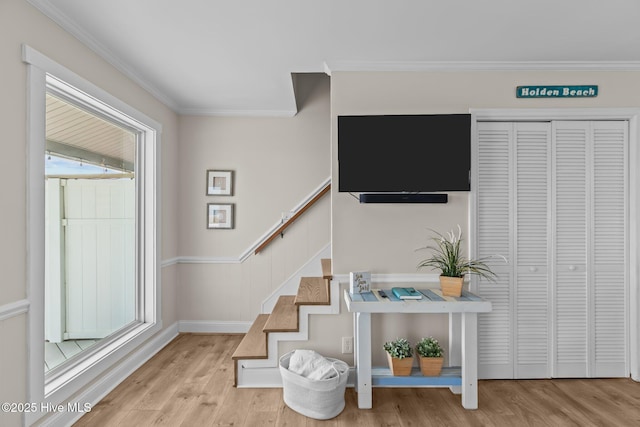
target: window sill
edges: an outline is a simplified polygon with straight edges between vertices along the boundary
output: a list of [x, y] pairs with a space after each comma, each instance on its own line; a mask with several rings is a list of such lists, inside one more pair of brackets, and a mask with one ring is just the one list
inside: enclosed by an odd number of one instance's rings
[[144, 323], [135, 327], [120, 337], [76, 364], [68, 370], [45, 384], [45, 400], [55, 404], [60, 404], [75, 394], [88, 384], [113, 367], [130, 353], [162, 329], [162, 323], [157, 323]]

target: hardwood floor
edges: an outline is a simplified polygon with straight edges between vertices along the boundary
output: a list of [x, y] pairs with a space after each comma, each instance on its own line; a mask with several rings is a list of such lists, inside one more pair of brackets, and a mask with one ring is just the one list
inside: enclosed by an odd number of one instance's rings
[[373, 393], [374, 409], [358, 410], [354, 388], [346, 388], [346, 409], [334, 420], [322, 421], [307, 418], [289, 409], [282, 401], [282, 389], [237, 389], [233, 387], [233, 367], [231, 355], [241, 339], [242, 335], [210, 335], [182, 334], [127, 379], [77, 422], [75, 426], [291, 426], [295, 427], [320, 425], [332, 427], [371, 426], [595, 426], [640, 426], [640, 384], [627, 379], [602, 379], [479, 381], [479, 409], [470, 412], [460, 406], [460, 396], [454, 395], [447, 389], [404, 389], [376, 388]]

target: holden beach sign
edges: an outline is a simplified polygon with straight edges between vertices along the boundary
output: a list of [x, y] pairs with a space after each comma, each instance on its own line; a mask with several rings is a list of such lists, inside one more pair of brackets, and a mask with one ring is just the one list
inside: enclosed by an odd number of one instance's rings
[[598, 93], [598, 85], [553, 85], [551, 86], [517, 86], [516, 91], [516, 98], [575, 98], [596, 97]]

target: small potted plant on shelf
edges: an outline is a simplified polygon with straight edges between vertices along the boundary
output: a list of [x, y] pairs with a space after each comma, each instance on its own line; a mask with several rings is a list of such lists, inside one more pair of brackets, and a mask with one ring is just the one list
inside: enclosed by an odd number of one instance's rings
[[461, 248], [462, 234], [459, 224], [457, 236], [452, 230], [448, 232], [446, 236], [431, 229], [435, 235], [431, 238], [436, 245], [429, 245], [418, 250], [427, 249], [432, 251], [432, 256], [420, 262], [417, 267], [418, 269], [428, 267], [439, 269], [441, 271], [440, 278], [440, 282], [442, 294], [446, 296], [460, 296], [465, 274], [476, 274], [489, 280], [494, 281], [496, 276], [489, 267], [486, 262], [489, 257], [475, 260], [469, 260], [463, 256]]
[[382, 346], [387, 353], [387, 356], [390, 368], [394, 376], [406, 376], [410, 375], [413, 364], [413, 350], [409, 341], [403, 338], [398, 338], [394, 341], [387, 342]]
[[438, 341], [432, 337], [422, 338], [415, 347], [416, 352], [419, 356], [420, 366], [421, 371], [424, 376], [438, 376], [441, 372], [443, 364], [443, 350]]

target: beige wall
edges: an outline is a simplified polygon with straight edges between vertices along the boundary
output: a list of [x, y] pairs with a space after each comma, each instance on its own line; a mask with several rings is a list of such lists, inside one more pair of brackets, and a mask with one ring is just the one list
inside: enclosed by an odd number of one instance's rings
[[[181, 262], [179, 266], [180, 297], [178, 314], [181, 320], [216, 321], [252, 321], [260, 311], [260, 303], [309, 259], [329, 243], [330, 198], [326, 196], [287, 230], [284, 239], [278, 239], [262, 253], [249, 258], [241, 264], [220, 262], [221, 258], [237, 258], [282, 218], [282, 213], [291, 210], [323, 183], [330, 175], [329, 78], [325, 75], [297, 75], [296, 91], [298, 95], [299, 111], [296, 116], [284, 118], [258, 118], [182, 116], [180, 122], [179, 186], [180, 223], [179, 252], [182, 257], [206, 258], [204, 263]], [[214, 202], [235, 204], [235, 227], [231, 230], [206, 230], [206, 205]], [[206, 196], [205, 191], [205, 176], [208, 169], [234, 171], [234, 191], [232, 196]]]
[[[0, 306], [27, 298], [26, 279], [26, 68], [21, 59], [21, 46], [24, 42], [162, 124], [162, 260], [180, 257], [237, 257], [287, 211], [331, 174], [335, 185], [330, 198], [318, 204], [305, 221], [295, 225], [279, 247], [249, 261], [242, 267], [230, 264], [169, 264], [162, 269], [163, 319], [165, 327], [179, 320], [252, 320], [261, 301], [296, 268], [332, 238], [334, 273], [339, 274], [362, 268], [381, 274], [413, 273], [421, 255], [413, 250], [425, 243], [427, 227], [446, 230], [460, 223], [468, 237], [468, 194], [451, 192], [448, 205], [361, 205], [349, 195], [337, 192], [336, 115], [349, 114], [467, 113], [470, 108], [519, 108], [640, 107], [640, 72], [381, 72], [365, 73], [333, 72], [329, 97], [329, 78], [302, 77], [297, 87], [301, 111], [294, 118], [245, 118], [179, 117], [27, 3], [27, 0], [4, 0], [0, 2], [0, 75], [5, 83], [0, 101], [0, 122], [3, 133], [3, 155], [0, 160], [0, 178], [11, 185], [2, 186], [0, 265], [3, 272]], [[26, 401], [27, 315], [20, 315], [0, 321], [0, 341], [13, 343], [0, 351], [0, 400], [11, 402]], [[374, 321], [374, 350], [385, 341], [401, 335], [414, 339], [430, 333], [439, 338], [446, 336], [446, 318], [429, 319], [409, 316], [378, 316]], [[311, 340], [304, 345], [335, 357], [350, 359], [340, 354], [340, 336], [352, 336], [352, 319], [343, 306], [339, 316], [315, 316], [311, 321]], [[524, 84], [599, 84], [598, 98], [580, 99], [516, 100], [514, 87]], [[206, 202], [235, 202], [237, 210], [235, 230], [205, 230]], [[227, 198], [205, 196], [205, 173], [207, 169], [233, 169], [236, 174], [235, 195]], [[239, 293], [250, 278], [256, 278], [253, 300], [246, 304]], [[0, 413], [0, 424], [11, 426], [21, 423], [18, 415]], [[381, 351], [373, 357], [378, 362], [384, 357]], [[221, 298], [220, 292], [231, 292], [228, 299]], [[281, 347], [300, 347], [298, 342]]]
[[[281, 214], [295, 206], [330, 176], [329, 91], [329, 78], [320, 74], [299, 77], [298, 91], [307, 99], [295, 117], [263, 118], [180, 116], [180, 188], [179, 195], [180, 215], [179, 252], [181, 256], [222, 257], [237, 257], [269, 229], [273, 224], [281, 219]], [[215, 202], [236, 204], [236, 224], [234, 230], [206, 230], [206, 204]], [[234, 171], [234, 196], [206, 196], [205, 191], [205, 176], [208, 169]]]
[[[338, 193], [337, 132], [335, 124], [337, 115], [389, 114], [468, 113], [470, 109], [495, 108], [616, 108], [640, 106], [640, 72], [490, 72], [333, 72], [331, 83], [332, 164], [332, 242], [334, 274], [343, 275], [355, 270], [366, 269], [378, 274], [416, 274], [416, 264], [425, 254], [414, 250], [427, 244], [428, 228], [446, 231], [460, 224], [468, 243], [469, 204], [468, 193], [449, 193], [450, 201], [444, 205], [411, 205], [361, 204], [348, 193]], [[373, 333], [372, 343], [374, 364], [386, 364], [382, 343], [400, 336], [406, 337], [414, 342], [423, 336], [432, 335], [448, 346], [447, 316], [389, 315], [375, 315], [372, 324]], [[340, 354], [340, 337], [352, 335], [352, 319], [342, 304], [341, 316], [318, 316], [311, 319], [311, 340], [305, 345], [323, 353], [351, 362], [352, 356]], [[594, 84], [599, 86], [599, 97], [587, 99], [516, 99], [515, 94], [516, 85], [542, 85], [565, 84]], [[279, 353], [298, 347], [299, 343], [285, 343]], [[425, 159], [425, 167], [433, 160]]]
[[[3, 273], [3, 280], [0, 289], [0, 306], [27, 298], [26, 276], [27, 272], [26, 259], [27, 213], [26, 209], [27, 67], [21, 60], [21, 45], [25, 43], [162, 124], [162, 259], [175, 258], [177, 251], [177, 199], [177, 116], [165, 106], [35, 9], [25, 0], [1, 0], [0, 5], [0, 75], [4, 84], [0, 104], [0, 127], [3, 133], [3, 154], [0, 158], [0, 180], [6, 184], [2, 186], [0, 233], [2, 240], [0, 247], [0, 267]], [[0, 399], [4, 402], [27, 402], [27, 314], [0, 320], [0, 342], [11, 343], [0, 350]], [[176, 322], [175, 297], [175, 265], [164, 269], [170, 274], [163, 274], [163, 320], [165, 327]], [[0, 413], [0, 426], [20, 425], [20, 415]]]
[[[640, 73], [636, 72], [457, 72], [372, 72], [368, 73], [332, 72], [332, 181], [337, 184], [338, 177], [336, 116], [341, 115], [382, 114], [468, 113], [470, 109], [493, 108], [570, 108], [636, 107], [640, 105], [640, 97], [636, 89], [640, 87]], [[338, 193], [336, 184], [332, 190], [332, 242], [335, 273], [343, 274], [360, 269], [369, 269], [375, 273], [416, 273], [415, 266], [425, 254], [414, 250], [427, 244], [430, 228], [445, 232], [461, 224], [468, 243], [468, 193], [450, 193], [450, 202], [445, 205], [391, 205], [381, 204], [361, 205], [347, 193]], [[556, 84], [594, 84], [600, 86], [597, 98], [571, 99], [516, 99], [515, 90], [517, 85], [551, 85]], [[425, 159], [425, 168], [432, 162], [440, 159]]]

